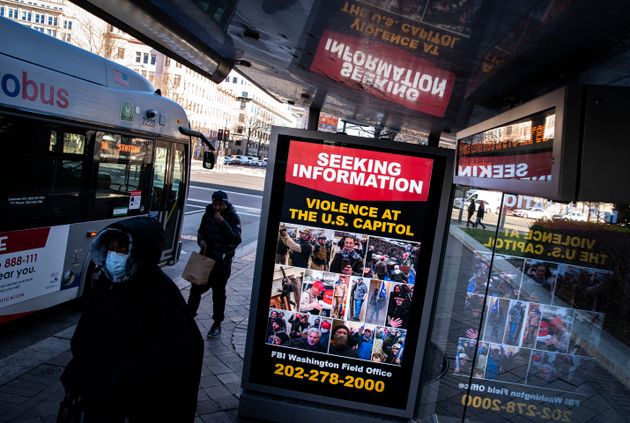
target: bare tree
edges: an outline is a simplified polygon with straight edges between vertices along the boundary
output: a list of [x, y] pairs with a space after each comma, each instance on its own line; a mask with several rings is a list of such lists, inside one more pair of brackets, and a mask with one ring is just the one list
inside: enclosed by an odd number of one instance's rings
[[113, 45], [112, 34], [107, 31], [107, 23], [94, 16], [83, 16], [78, 14], [71, 17], [76, 25], [78, 30], [72, 40], [72, 44], [98, 55], [109, 59], [113, 59]]
[[257, 141], [258, 144], [257, 155], [260, 156], [260, 147], [263, 139], [269, 132], [271, 126], [269, 122], [266, 122], [256, 115], [251, 115], [244, 118], [244, 120], [238, 122], [235, 133], [238, 137], [239, 134], [246, 142], [245, 151], [245, 156], [249, 155], [250, 141]]

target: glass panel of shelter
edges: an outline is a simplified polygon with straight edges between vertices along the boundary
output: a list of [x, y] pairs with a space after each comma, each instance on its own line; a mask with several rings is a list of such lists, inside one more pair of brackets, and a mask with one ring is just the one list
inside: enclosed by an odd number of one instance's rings
[[[505, 194], [502, 198], [501, 214], [484, 216], [485, 227], [468, 223], [468, 205], [455, 199], [430, 342], [445, 354], [449, 366], [442, 378], [429, 381], [423, 389], [419, 408], [423, 416], [436, 415], [443, 421], [599, 421], [622, 422], [630, 411], [630, 331], [628, 325], [630, 314], [630, 277], [627, 270], [630, 264], [630, 233], [619, 217], [619, 210], [612, 203], [556, 203], [545, 199]], [[467, 193], [464, 187], [456, 187], [456, 191]], [[470, 221], [476, 222], [477, 207]], [[542, 212], [531, 212], [540, 207]]]

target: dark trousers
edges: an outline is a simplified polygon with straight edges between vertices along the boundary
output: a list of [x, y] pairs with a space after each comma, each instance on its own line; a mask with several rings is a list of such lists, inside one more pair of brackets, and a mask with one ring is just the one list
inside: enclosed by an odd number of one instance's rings
[[221, 261], [217, 260], [214, 267], [209, 276], [208, 283], [203, 286], [192, 284], [190, 294], [188, 301], [188, 306], [193, 314], [196, 314], [199, 306], [202, 294], [212, 288], [213, 314], [212, 318], [215, 324], [220, 324], [224, 319], [226, 299], [226, 285], [231, 273], [232, 258]]

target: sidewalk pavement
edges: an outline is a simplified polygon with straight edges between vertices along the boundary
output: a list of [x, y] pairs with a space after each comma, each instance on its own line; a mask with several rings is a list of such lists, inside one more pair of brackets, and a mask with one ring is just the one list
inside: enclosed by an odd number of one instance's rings
[[[213, 340], [205, 337], [212, 323], [211, 317], [212, 311], [211, 290], [203, 296], [197, 318], [198, 325], [205, 341], [204, 358], [199, 391], [196, 422], [238, 422], [238, 409], [241, 377], [245, 346], [256, 251], [256, 242], [237, 250], [227, 288], [226, 320], [222, 324], [222, 334]], [[71, 358], [70, 341], [75, 328], [74, 326], [0, 361], [0, 422], [23, 423], [55, 422], [59, 404], [65, 394], [59, 378]], [[189, 292], [189, 283], [180, 278], [174, 279], [186, 299]]]

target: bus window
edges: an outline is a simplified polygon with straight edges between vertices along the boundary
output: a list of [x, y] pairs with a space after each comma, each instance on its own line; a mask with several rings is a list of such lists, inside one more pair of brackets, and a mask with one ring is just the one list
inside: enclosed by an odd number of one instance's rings
[[[84, 158], [82, 154], [64, 154], [58, 150], [57, 139], [65, 134], [64, 128], [50, 124], [30, 121], [10, 116], [0, 116], [0, 167], [10, 173], [10, 178], [0, 185], [0, 229], [5, 230], [64, 223], [81, 218], [86, 208], [86, 193], [83, 182]], [[85, 133], [73, 130], [75, 136], [85, 138]]]
[[93, 217], [99, 219], [118, 216], [135, 215], [143, 213], [147, 206], [150, 183], [152, 152], [152, 140], [128, 137], [116, 134], [96, 132], [94, 155], [96, 169]]
[[86, 139], [85, 135], [83, 134], [70, 133], [66, 132], [63, 139], [63, 153], [72, 154], [83, 154], [85, 149]]
[[164, 210], [164, 192], [165, 186], [168, 155], [169, 148], [158, 142], [155, 151], [154, 170], [152, 194], [150, 210], [160, 212]]
[[167, 219], [165, 229], [166, 233], [167, 249], [173, 242], [172, 246], [177, 241], [176, 232], [180, 225], [179, 223], [183, 216], [183, 204], [186, 193], [185, 181], [187, 176], [185, 172], [186, 164], [186, 157], [185, 146], [181, 144], [174, 144], [174, 159], [172, 180], [171, 191], [166, 204]]

